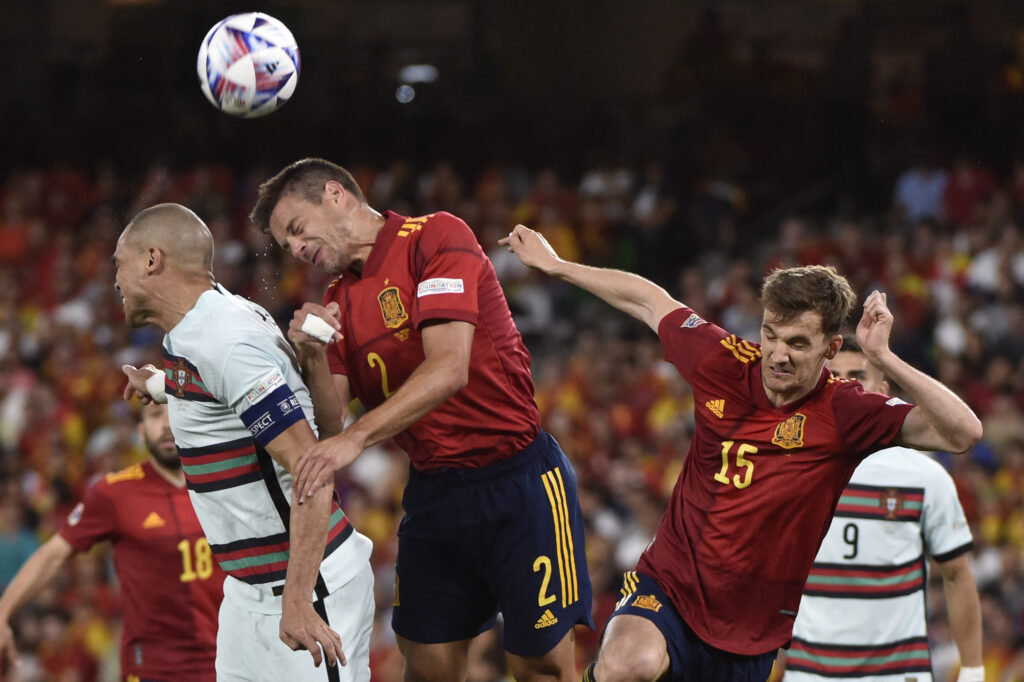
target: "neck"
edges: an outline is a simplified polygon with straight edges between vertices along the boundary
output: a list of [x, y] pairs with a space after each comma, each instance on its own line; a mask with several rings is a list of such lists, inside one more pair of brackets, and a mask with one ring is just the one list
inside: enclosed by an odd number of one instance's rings
[[155, 471], [162, 477], [177, 488], [183, 488], [186, 482], [183, 470], [179, 467], [175, 469], [168, 468], [157, 461], [155, 457], [150, 456], [149, 460], [152, 464]]
[[366, 262], [386, 222], [384, 216], [369, 206], [364, 204], [358, 210], [355, 220], [358, 239], [354, 251], [354, 256], [349, 269], [356, 273], [361, 275]]
[[155, 294], [152, 307], [153, 311], [146, 321], [155, 324], [166, 332], [171, 331], [196, 304], [201, 295], [214, 288], [215, 282], [211, 276], [206, 278], [182, 281], [179, 285], [170, 287]]

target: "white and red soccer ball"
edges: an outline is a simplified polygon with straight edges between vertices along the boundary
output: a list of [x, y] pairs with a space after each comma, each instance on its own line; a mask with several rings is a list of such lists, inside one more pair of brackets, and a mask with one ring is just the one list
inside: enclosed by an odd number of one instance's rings
[[300, 71], [299, 49], [291, 32], [282, 22], [264, 13], [249, 12], [229, 16], [212, 27], [201, 44], [197, 61], [197, 69], [202, 91], [210, 102], [220, 110], [239, 117], [252, 118], [263, 116], [274, 111], [286, 102], [295, 91]]

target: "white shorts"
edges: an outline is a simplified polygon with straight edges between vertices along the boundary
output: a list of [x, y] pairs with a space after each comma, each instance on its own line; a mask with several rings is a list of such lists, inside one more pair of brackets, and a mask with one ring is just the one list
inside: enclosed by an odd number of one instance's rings
[[[218, 682], [280, 682], [284, 681], [347, 682], [366, 682], [370, 681], [369, 650], [374, 617], [373, 574], [368, 561], [354, 578], [323, 600], [329, 626], [340, 635], [347, 666], [328, 667], [325, 656], [319, 668], [315, 667], [310, 653], [304, 650], [293, 651], [279, 639], [281, 598], [269, 596], [266, 590], [257, 589], [229, 576], [224, 582], [224, 598], [220, 608], [217, 640], [216, 673]], [[276, 599], [276, 608], [268, 602]]]

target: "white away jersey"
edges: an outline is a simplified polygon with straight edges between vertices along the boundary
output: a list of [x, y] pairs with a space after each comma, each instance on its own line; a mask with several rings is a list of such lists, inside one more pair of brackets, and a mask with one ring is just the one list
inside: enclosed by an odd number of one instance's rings
[[[289, 557], [289, 527], [292, 475], [271, 458], [264, 447], [289, 426], [305, 418], [316, 433], [310, 396], [301, 378], [294, 352], [269, 314], [259, 306], [218, 286], [201, 295], [192, 309], [164, 338], [164, 363], [171, 429], [178, 445], [191, 500], [215, 556], [224, 571], [242, 582], [279, 595]], [[326, 547], [316, 586], [316, 596], [322, 598], [350, 580], [367, 561], [371, 548], [369, 540], [355, 531], [334, 499]], [[264, 602], [279, 609], [280, 600], [268, 599]]]
[[835, 515], [810, 572], [794, 626], [792, 646], [787, 655], [785, 682], [799, 682], [847, 679], [863, 682], [932, 682], [931, 667], [926, 628], [925, 595], [928, 555], [941, 562], [955, 558], [972, 548], [972, 537], [950, 475], [936, 462], [921, 452], [898, 446], [874, 453], [858, 465], [837, 506]]

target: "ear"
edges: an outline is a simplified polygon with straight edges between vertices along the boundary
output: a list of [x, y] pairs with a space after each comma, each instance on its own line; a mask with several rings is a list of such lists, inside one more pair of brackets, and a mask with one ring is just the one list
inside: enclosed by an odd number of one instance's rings
[[147, 275], [157, 274], [162, 271], [164, 263], [163, 262], [163, 253], [158, 247], [150, 247], [147, 251], [147, 256], [146, 271]]
[[334, 180], [330, 180], [325, 183], [324, 192], [324, 202], [339, 205], [344, 205], [350, 195], [340, 183]]
[[828, 360], [833, 359], [841, 349], [843, 342], [843, 336], [838, 334], [833, 336], [829, 343], [824, 357]]
[[137, 429], [138, 435], [141, 441], [145, 442], [145, 432], [142, 420], [141, 419], [137, 425]]
[[891, 387], [887, 380], [884, 379], [880, 382], [878, 392], [882, 393], [886, 395], [891, 395], [890, 391]]

